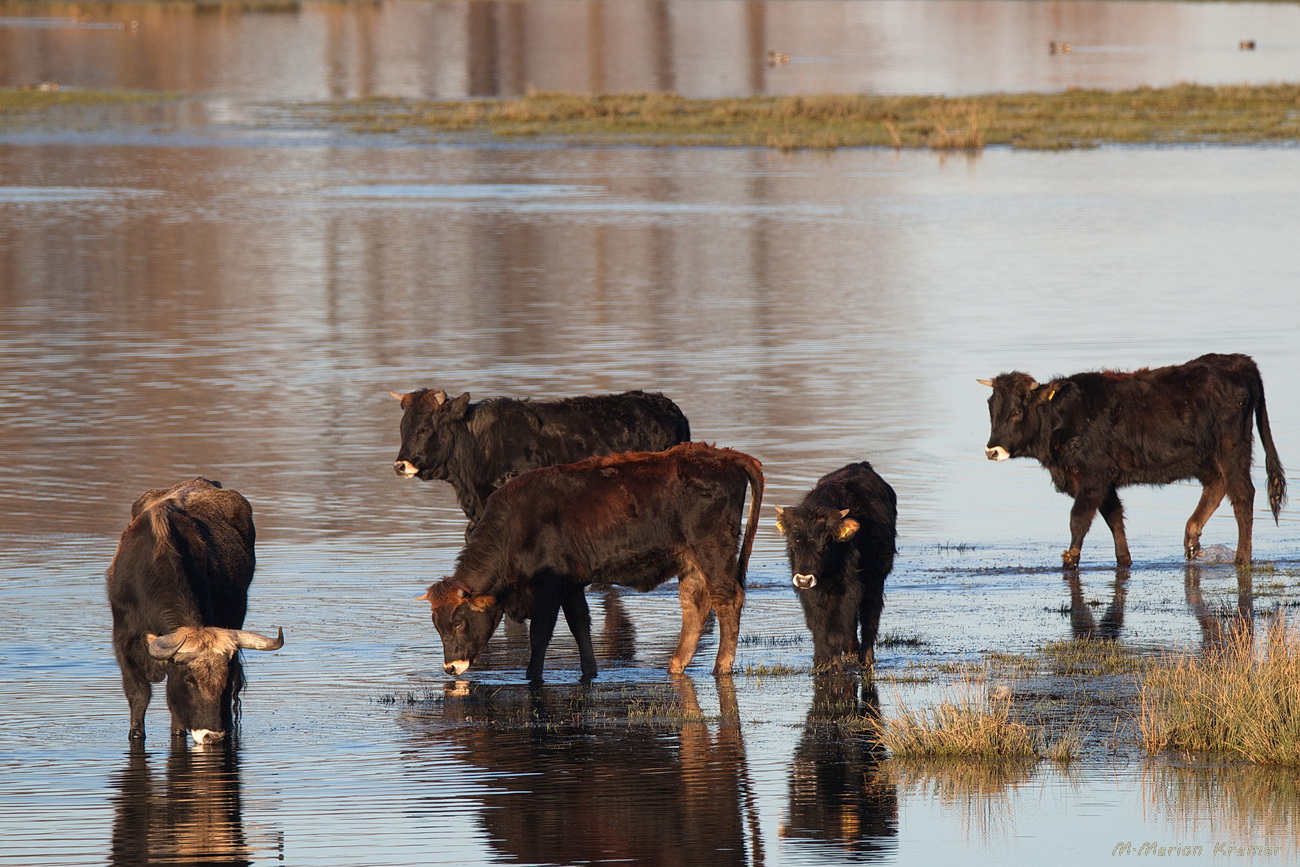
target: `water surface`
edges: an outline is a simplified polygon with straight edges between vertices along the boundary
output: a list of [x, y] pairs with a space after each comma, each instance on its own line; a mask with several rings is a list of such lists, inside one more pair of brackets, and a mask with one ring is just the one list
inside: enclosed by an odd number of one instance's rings
[[[1086, 755], [1072, 767], [952, 768], [894, 763], [843, 721], [949, 696], [946, 667], [1075, 637], [1106, 636], [1136, 649], [1198, 648], [1220, 636], [1243, 601], [1230, 568], [1183, 568], [1181, 530], [1200, 493], [1191, 484], [1125, 494], [1134, 571], [1117, 577], [1104, 528], [1089, 536], [1078, 582], [1060, 575], [1069, 504], [1032, 462], [988, 463], [984, 378], [1016, 367], [1044, 377], [1087, 369], [1178, 363], [1208, 351], [1251, 353], [1263, 369], [1274, 436], [1284, 463], [1300, 458], [1300, 364], [1294, 227], [1300, 224], [1300, 152], [1292, 148], [1106, 148], [1074, 153], [773, 153], [757, 150], [419, 146], [328, 131], [231, 128], [202, 113], [182, 133], [136, 126], [0, 134], [0, 700], [0, 862], [16, 864], [191, 863], [400, 865], [438, 863], [948, 863], [958, 849], [970, 863], [1097, 862], [1123, 845], [1270, 847], [1255, 863], [1291, 863], [1298, 829], [1294, 774], [1227, 763], [1144, 758], [1103, 695], [1061, 698], [1061, 684], [1036, 678], [1010, 684], [1020, 713], [1084, 718]], [[807, 674], [811, 653], [768, 509], [756, 546], [736, 677], [712, 678], [710, 635], [685, 680], [665, 675], [680, 616], [675, 591], [591, 596], [602, 676], [582, 688], [571, 639], [558, 634], [541, 690], [524, 686], [521, 637], [503, 632], [465, 683], [448, 682], [420, 591], [452, 566], [464, 528], [449, 487], [394, 476], [399, 408], [388, 393], [429, 386], [476, 395], [554, 396], [644, 388], [665, 391], [685, 410], [697, 438], [753, 453], [768, 472], [767, 504], [793, 502], [824, 472], [869, 459], [900, 495], [900, 552], [886, 604], [877, 688]], [[671, 3], [661, 4], [288, 4], [279, 12], [145, 3], [96, 7], [95, 19], [139, 18], [139, 31], [0, 26], [0, 83], [63, 78], [74, 60], [84, 86], [179, 87], [210, 95], [225, 117], [252, 117], [246, 97], [510, 91], [426, 83], [403, 91], [398, 38], [365, 89], [320, 75], [270, 77], [255, 64], [278, 62], [257, 40], [278, 39], [284, 57], [301, 58], [321, 27], [345, 44], [363, 22], [389, 36], [427, 15], [510, 16], [566, 45], [573, 16], [799, 16], [812, 36], [777, 73], [812, 68], [848, 20], [888, 14], [956, 35], [979, 7], [1002, 45], [1026, 27], [1034, 66], [1054, 61], [1039, 44], [1073, 29], [1137, 39], [1116, 17], [1162, 15], [1175, 58], [1198, 50], [1236, 65], [1267, 56], [1236, 53], [1235, 36], [1260, 15], [1281, 40], [1287, 4]], [[241, 741], [232, 752], [169, 748], [162, 700], [151, 709], [146, 748], [131, 751], [102, 578], [135, 496], [199, 473], [221, 480], [253, 501], [260, 539], [248, 628], [286, 628], [282, 652], [250, 655]], [[1254, 553], [1263, 563], [1248, 601], [1262, 620], [1295, 599], [1300, 527], [1290, 510], [1275, 527], [1258, 502]], [[163, 20], [197, 61], [111, 64], [93, 40], [151, 38]], [[1231, 544], [1236, 530], [1226, 508], [1206, 528], [1206, 544]], [[6, 3], [4, 16], [62, 15], [44, 8]], [[952, 50], [923, 64], [941, 70], [956, 63]]]

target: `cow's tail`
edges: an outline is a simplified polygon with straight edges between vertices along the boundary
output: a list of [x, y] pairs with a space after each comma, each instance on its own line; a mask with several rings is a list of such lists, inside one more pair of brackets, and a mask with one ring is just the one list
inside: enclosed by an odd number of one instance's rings
[[1262, 379], [1256, 374], [1255, 383], [1256, 389], [1255, 412], [1256, 422], [1264, 449], [1269, 505], [1276, 524], [1278, 522], [1280, 510], [1287, 501], [1286, 484], [1284, 470], [1274, 444], [1268, 419]]
[[746, 473], [751, 491], [751, 500], [749, 516], [738, 558], [738, 582], [744, 587], [749, 560], [760, 520], [761, 502], [765, 486], [765, 481], [760, 461], [746, 454], [736, 453], [741, 457], [741, 462]]

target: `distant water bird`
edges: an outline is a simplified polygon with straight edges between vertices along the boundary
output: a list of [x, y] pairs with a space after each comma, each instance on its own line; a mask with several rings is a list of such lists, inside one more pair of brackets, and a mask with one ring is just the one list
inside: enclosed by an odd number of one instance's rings
[[1049, 54], [1070, 54], [1072, 51], [1072, 45], [1068, 42], [1049, 41]]
[[29, 84], [23, 85], [21, 89], [25, 91], [42, 91], [47, 92], [60, 91], [60, 83], [49, 81], [33, 84]]
[[788, 63], [790, 60], [790, 55], [787, 53], [780, 53], [774, 50], [769, 50], [767, 62], [769, 66], [773, 66]]
[[1256, 41], [1253, 39], [1244, 39], [1239, 42], [1239, 50], [1252, 51], [1256, 49]]

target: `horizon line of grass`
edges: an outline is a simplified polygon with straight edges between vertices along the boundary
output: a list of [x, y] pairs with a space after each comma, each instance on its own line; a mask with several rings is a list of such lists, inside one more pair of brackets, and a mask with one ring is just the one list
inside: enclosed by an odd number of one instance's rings
[[1003, 93], [957, 97], [840, 94], [693, 99], [670, 93], [602, 94], [533, 93], [515, 98], [451, 100], [369, 99], [319, 103], [297, 108], [312, 119], [345, 123], [357, 132], [551, 139], [583, 144], [630, 144], [653, 146], [769, 147], [786, 150], [873, 147], [902, 149], [977, 150], [992, 146], [1047, 150], [1096, 147], [1105, 144], [1256, 144], [1300, 141], [1300, 84], [1203, 86], [1184, 84], [1163, 88], [1142, 87], [1115, 91], [1075, 88], [1055, 93]]

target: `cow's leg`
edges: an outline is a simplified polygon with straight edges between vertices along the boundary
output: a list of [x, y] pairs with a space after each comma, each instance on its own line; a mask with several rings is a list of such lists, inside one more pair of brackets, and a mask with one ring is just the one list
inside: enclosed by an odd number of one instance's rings
[[129, 706], [130, 731], [129, 736], [132, 741], [142, 741], [145, 737], [145, 716], [152, 692], [152, 686], [147, 678], [130, 666], [124, 663], [121, 667], [124, 690]]
[[736, 583], [734, 592], [721, 597], [715, 594], [713, 598], [713, 607], [716, 612], [719, 629], [719, 646], [713, 673], [717, 675], [730, 674], [733, 670], [738, 643], [741, 612], [744, 600], [744, 587]]
[[1200, 539], [1204, 526], [1221, 503], [1227, 491], [1226, 483], [1220, 474], [1211, 475], [1207, 474], [1201, 477], [1203, 492], [1196, 508], [1186, 524], [1184, 544], [1186, 560], [1191, 561], [1196, 559], [1201, 550]]
[[1083, 491], [1077, 495], [1071, 510], [1070, 521], [1071, 539], [1069, 548], [1062, 555], [1063, 566], [1070, 568], [1077, 567], [1080, 559], [1082, 542], [1087, 533], [1099, 507], [1104, 497], [1089, 491]]
[[561, 598], [561, 603], [566, 621], [576, 641], [580, 656], [582, 675], [586, 678], [594, 678], [598, 672], [591, 635], [591, 617], [583, 586], [571, 582], [566, 585]]
[[545, 655], [552, 637], [561, 606], [562, 596], [562, 581], [554, 578], [543, 579], [539, 576], [534, 576], [533, 584], [534, 596], [529, 628], [530, 646], [530, 657], [526, 672], [527, 678], [531, 681], [541, 680]]
[[692, 564], [683, 570], [679, 577], [679, 597], [682, 613], [682, 625], [678, 645], [670, 662], [669, 673], [682, 674], [694, 655], [709, 611], [709, 599], [707, 586], [704, 576], [697, 567]]
[[165, 676], [166, 670], [164, 665], [148, 657], [143, 639], [133, 642], [122, 639], [115, 633], [114, 638], [115, 651], [119, 664], [124, 692], [128, 702], [130, 726], [129, 738], [133, 741], [143, 741], [145, 737], [145, 717], [152, 693], [152, 683], [160, 682]]
[[1252, 563], [1253, 545], [1252, 541], [1253, 529], [1253, 508], [1255, 489], [1247, 469], [1228, 482], [1227, 494], [1232, 504], [1238, 527], [1238, 542], [1235, 559], [1236, 566], [1248, 566]]
[[1100, 512], [1112, 534], [1115, 548], [1117, 567], [1127, 569], [1131, 564], [1131, 558], [1124, 528], [1122, 504], [1118, 495], [1116, 488], [1112, 486], [1100, 504]]
[[869, 580], [863, 588], [863, 596], [859, 604], [860, 633], [861, 637], [858, 652], [860, 664], [864, 667], [874, 667], [875, 660], [874, 647], [877, 638], [880, 619], [883, 609], [883, 581], [873, 581]]

